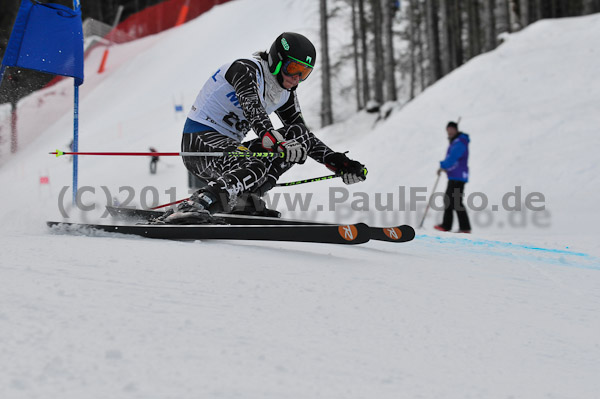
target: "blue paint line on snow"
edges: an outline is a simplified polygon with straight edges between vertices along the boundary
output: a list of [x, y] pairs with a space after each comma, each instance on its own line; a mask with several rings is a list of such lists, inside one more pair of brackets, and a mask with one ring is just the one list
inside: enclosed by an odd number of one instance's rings
[[587, 257], [592, 257], [589, 254], [567, 250], [538, 247], [522, 244], [517, 244], [509, 242], [475, 239], [475, 240], [463, 238], [449, 238], [425, 235], [417, 235], [416, 238], [434, 239], [441, 242], [469, 244], [479, 246], [514, 248], [539, 251], [576, 256]]
[[[535, 261], [540, 261], [557, 265], [581, 268], [591, 270], [596, 270], [600, 271], [600, 258], [581, 252], [572, 251], [565, 249], [547, 248], [531, 245], [508, 242], [489, 240], [434, 236], [423, 234], [415, 236], [415, 240], [434, 242], [440, 244], [460, 245], [462, 248], [467, 247], [472, 247], [476, 252], [483, 251], [489, 254]], [[501, 250], [508, 250], [514, 252], [501, 252]]]

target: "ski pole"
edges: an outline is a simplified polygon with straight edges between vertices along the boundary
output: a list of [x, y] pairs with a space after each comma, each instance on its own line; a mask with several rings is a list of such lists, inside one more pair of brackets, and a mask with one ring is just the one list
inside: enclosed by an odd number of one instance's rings
[[434, 184], [433, 188], [432, 193], [429, 198], [426, 208], [418, 228], [422, 228], [424, 223], [425, 218], [430, 207], [431, 203], [431, 199], [436, 190], [437, 186], [438, 183], [440, 178], [440, 174], [439, 173]]
[[282, 152], [258, 152], [240, 151], [218, 152], [167, 152], [163, 153], [159, 152], [65, 152], [58, 150], [48, 153], [57, 157], [64, 155], [82, 155], [105, 156], [181, 156], [200, 157], [204, 156], [209, 157], [252, 157], [275, 158], [284, 158], [285, 154]]
[[276, 187], [291, 186], [302, 184], [310, 183], [319, 181], [332, 179], [337, 177], [341, 177], [341, 175], [333, 174], [334, 175], [329, 175], [318, 177], [307, 179], [296, 181], [282, 183], [278, 183], [274, 186]]
[[[292, 186], [302, 184], [310, 183], [319, 181], [332, 179], [340, 176], [341, 175], [330, 175], [318, 177], [307, 179], [296, 181], [282, 183], [278, 183], [274, 186], [277, 187]], [[188, 199], [190, 197], [183, 199], [151, 208], [151, 210], [155, 210], [178, 204]]]

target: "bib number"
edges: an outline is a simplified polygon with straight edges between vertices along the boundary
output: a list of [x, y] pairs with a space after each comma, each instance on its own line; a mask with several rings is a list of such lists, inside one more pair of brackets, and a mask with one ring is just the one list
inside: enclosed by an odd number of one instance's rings
[[228, 126], [233, 127], [238, 131], [242, 132], [243, 134], [247, 133], [249, 129], [249, 122], [245, 120], [240, 120], [239, 116], [235, 113], [231, 112], [229, 113], [223, 117], [223, 120]]

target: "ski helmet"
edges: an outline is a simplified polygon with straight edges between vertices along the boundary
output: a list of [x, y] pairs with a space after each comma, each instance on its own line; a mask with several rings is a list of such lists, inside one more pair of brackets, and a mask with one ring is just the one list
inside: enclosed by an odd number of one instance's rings
[[316, 59], [316, 51], [314, 45], [304, 36], [298, 33], [284, 32], [275, 40], [268, 53], [268, 61], [269, 69], [272, 74], [277, 76], [278, 81], [282, 86], [283, 79], [280, 72], [290, 75], [300, 75], [300, 80], [305, 80], [311, 72], [314, 67]]

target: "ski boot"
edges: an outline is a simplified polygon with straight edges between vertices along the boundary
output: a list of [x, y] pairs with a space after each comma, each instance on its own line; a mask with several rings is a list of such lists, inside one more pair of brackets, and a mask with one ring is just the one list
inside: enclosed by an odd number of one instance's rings
[[223, 222], [212, 216], [212, 214], [223, 211], [225, 203], [227, 203], [227, 193], [209, 185], [198, 190], [188, 199], [180, 203], [175, 209], [171, 209], [150, 222], [152, 224], [222, 224]]
[[256, 194], [251, 194], [247, 195], [243, 195], [239, 197], [235, 206], [231, 212], [232, 214], [267, 217], [277, 218], [281, 218], [281, 213], [275, 210], [267, 208], [265, 201]]

